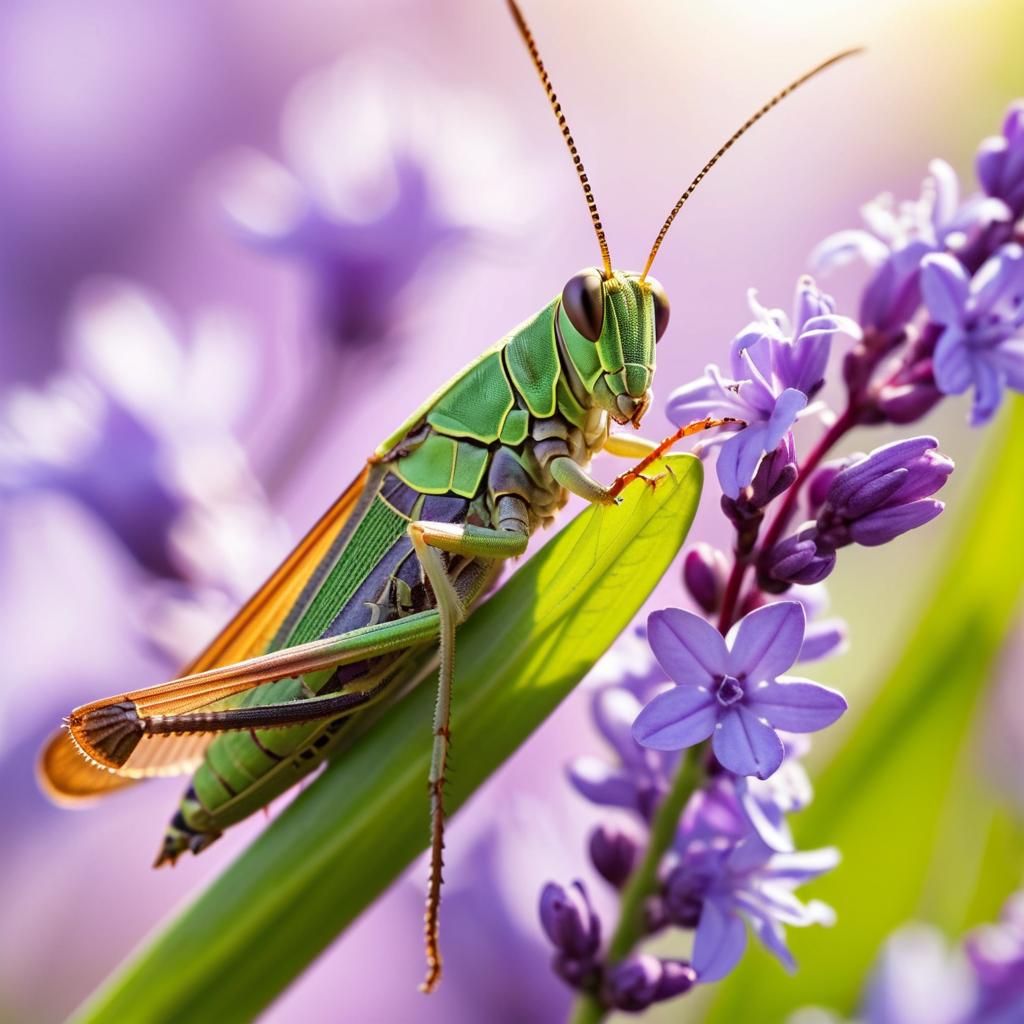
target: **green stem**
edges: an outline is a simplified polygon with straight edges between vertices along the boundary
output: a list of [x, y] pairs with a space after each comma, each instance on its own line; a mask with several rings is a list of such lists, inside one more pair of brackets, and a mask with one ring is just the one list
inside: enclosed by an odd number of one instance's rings
[[[621, 895], [619, 922], [609, 944], [607, 962], [610, 966], [624, 959], [645, 935], [644, 904], [657, 890], [659, 881], [658, 874], [662, 859], [674, 840], [680, 817], [688, 801], [702, 782], [705, 744], [684, 752], [671, 787], [658, 809], [651, 826], [650, 837], [643, 860], [631, 876]], [[586, 993], [579, 997], [570, 1020], [571, 1024], [600, 1024], [609, 1010], [595, 993]]]

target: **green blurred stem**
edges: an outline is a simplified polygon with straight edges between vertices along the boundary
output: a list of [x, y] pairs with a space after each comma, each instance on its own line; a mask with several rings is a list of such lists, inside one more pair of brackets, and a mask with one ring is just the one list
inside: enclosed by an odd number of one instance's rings
[[[658, 874], [662, 859], [673, 842], [681, 815], [689, 799], [702, 783], [706, 744], [685, 750], [671, 788], [659, 807], [651, 826], [649, 842], [642, 862], [630, 878], [621, 896], [619, 921], [609, 945], [607, 960], [609, 966], [620, 961], [630, 954], [645, 934], [644, 907], [646, 900], [656, 893], [659, 881]], [[603, 1020], [608, 1011], [595, 993], [588, 993], [578, 998], [570, 1024], [595, 1024]]]

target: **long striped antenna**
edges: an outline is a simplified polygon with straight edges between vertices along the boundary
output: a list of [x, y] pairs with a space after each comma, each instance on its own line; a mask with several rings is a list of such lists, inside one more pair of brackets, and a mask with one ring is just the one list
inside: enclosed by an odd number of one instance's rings
[[773, 97], [757, 111], [738, 129], [729, 138], [715, 153], [701, 169], [682, 194], [666, 219], [655, 240], [639, 280], [644, 280], [649, 272], [661, 245], [678, 213], [711, 169], [732, 146], [756, 123], [784, 99], [808, 81], [826, 69], [844, 59], [864, 51], [862, 47], [856, 47], [838, 53], [821, 63], [792, 82]]
[[580, 181], [601, 252], [604, 277], [608, 280], [612, 275], [612, 265], [609, 248], [593, 191], [567, 121], [540, 56], [531, 31], [517, 3], [513, 0], [507, 0], [509, 9], [532, 59], [560, 128], [571, 156]]

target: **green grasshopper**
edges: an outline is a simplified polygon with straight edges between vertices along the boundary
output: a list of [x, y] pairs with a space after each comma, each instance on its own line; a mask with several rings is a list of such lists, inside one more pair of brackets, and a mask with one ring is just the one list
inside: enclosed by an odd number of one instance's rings
[[[507, 3], [541, 80], [578, 174], [600, 249], [602, 266], [572, 275], [559, 295], [444, 385], [376, 448], [362, 472], [230, 623], [178, 679], [86, 704], [74, 710], [42, 753], [41, 776], [46, 789], [57, 801], [73, 802], [110, 792], [143, 777], [195, 772], [164, 837], [156, 865], [205, 849], [228, 827], [264, 807], [342, 747], [362, 709], [400, 694], [439, 666], [429, 786], [432, 855], [425, 917], [427, 976], [421, 988], [430, 992], [440, 980], [439, 920], [444, 820], [443, 798], [449, 741], [456, 629], [496, 579], [504, 560], [522, 555], [534, 530], [550, 524], [571, 493], [593, 503], [611, 503], [633, 481], [657, 482], [644, 471], [683, 437], [714, 427], [742, 424], [709, 418], [681, 429], [660, 443], [610, 432], [610, 424], [638, 426], [651, 403], [656, 347], [669, 322], [666, 292], [648, 273], [674, 218], [713, 165], [752, 125], [799, 85], [853, 51], [838, 54], [790, 84], [746, 121], [707, 162], [683, 193], [658, 234], [641, 274], [614, 270], [592, 187], [528, 26], [514, 0]], [[600, 450], [638, 461], [606, 487], [590, 476], [586, 467]]]

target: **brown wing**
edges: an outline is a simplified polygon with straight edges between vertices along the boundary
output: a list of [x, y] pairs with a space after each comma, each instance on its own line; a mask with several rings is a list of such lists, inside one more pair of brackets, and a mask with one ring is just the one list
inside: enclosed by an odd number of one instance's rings
[[[183, 677], [249, 658], [264, 652], [310, 579], [353, 514], [366, 487], [370, 471], [368, 466], [320, 519], [268, 579], [202, 653], [181, 672]], [[72, 804], [98, 797], [145, 777], [181, 774], [195, 769], [213, 735], [144, 736], [123, 768], [116, 771], [100, 766], [86, 756], [66, 728], [52, 734], [41, 755], [38, 772], [42, 788], [55, 802]], [[240, 690], [199, 688], [175, 681], [154, 687], [125, 693], [75, 709], [72, 720], [88, 710], [135, 700], [141, 707], [161, 705], [163, 713], [182, 713], [216, 702]]]

